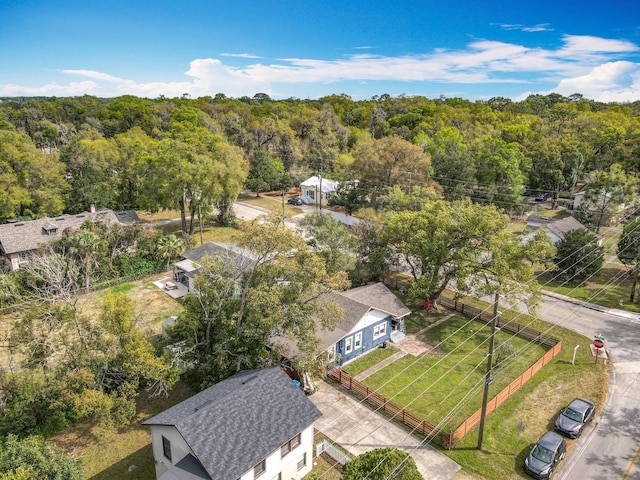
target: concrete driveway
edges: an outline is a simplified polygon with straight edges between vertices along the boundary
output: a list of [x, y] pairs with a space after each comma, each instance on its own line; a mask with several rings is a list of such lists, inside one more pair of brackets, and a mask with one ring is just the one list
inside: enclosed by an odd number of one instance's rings
[[426, 480], [450, 480], [460, 469], [459, 465], [429, 445], [420, 444], [420, 440], [412, 435], [396, 424], [374, 411], [343, 391], [325, 382], [319, 382], [317, 391], [309, 397], [321, 411], [323, 415], [314, 423], [314, 427], [355, 456], [377, 448], [392, 447], [401, 449], [409, 453], [414, 459], [420, 472]]

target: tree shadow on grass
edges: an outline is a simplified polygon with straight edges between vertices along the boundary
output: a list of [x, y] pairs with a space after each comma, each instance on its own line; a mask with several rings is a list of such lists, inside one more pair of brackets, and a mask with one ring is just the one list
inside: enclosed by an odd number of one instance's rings
[[145, 480], [155, 480], [155, 469], [151, 444], [148, 444], [124, 458], [108, 467], [108, 468], [92, 476], [86, 478], [93, 480], [116, 480], [120, 479]]

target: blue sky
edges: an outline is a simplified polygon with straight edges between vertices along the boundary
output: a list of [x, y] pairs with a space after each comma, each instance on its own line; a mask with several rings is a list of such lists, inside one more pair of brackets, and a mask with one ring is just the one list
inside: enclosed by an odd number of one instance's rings
[[587, 98], [607, 102], [640, 100], [640, 0], [532, 0], [526, 1], [438, 0], [391, 1], [239, 0], [128, 0], [0, 0], [0, 96], [73, 96], [87, 94], [106, 98], [126, 94], [152, 98], [188, 94], [193, 98], [220, 93], [233, 97], [266, 93], [275, 98], [314, 98], [342, 92], [358, 100], [381, 94], [459, 97], [475, 100], [501, 96], [519, 100], [533, 93], [583, 94]]

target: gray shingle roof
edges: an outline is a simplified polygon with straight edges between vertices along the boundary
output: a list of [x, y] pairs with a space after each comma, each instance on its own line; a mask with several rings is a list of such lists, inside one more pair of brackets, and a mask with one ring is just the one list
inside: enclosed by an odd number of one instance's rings
[[143, 425], [166, 425], [175, 426], [210, 476], [217, 480], [234, 480], [320, 417], [321, 413], [279, 366], [266, 369], [243, 371], [203, 391], [144, 422]]
[[[565, 217], [560, 219], [552, 219], [535, 215], [530, 215], [527, 219], [527, 225], [534, 229], [538, 227], [545, 228], [554, 234], [560, 239], [564, 239], [565, 236], [569, 231], [582, 228], [587, 229], [584, 225], [572, 216]], [[596, 234], [597, 238], [602, 238], [602, 235]]]
[[242, 249], [234, 245], [213, 242], [209, 242], [185, 253], [182, 257], [197, 264], [201, 264], [204, 257], [220, 258], [228, 268], [242, 272], [254, 267], [255, 261], [251, 252]]
[[[317, 324], [315, 333], [320, 341], [320, 348], [323, 350], [336, 343], [348, 334], [357, 323], [372, 309], [381, 311], [398, 319], [412, 312], [382, 283], [377, 283], [370, 285], [355, 288], [344, 292], [327, 294], [324, 298], [328, 301], [336, 302], [344, 312], [341, 320], [336, 322], [335, 327], [329, 330]], [[271, 339], [272, 345], [278, 348], [282, 354], [290, 358], [294, 358], [300, 353], [295, 341], [283, 336], [276, 336]]]
[[188, 454], [161, 476], [158, 480], [211, 480], [211, 478], [197, 459], [193, 455]]
[[37, 220], [25, 221], [0, 225], [0, 244], [6, 255], [34, 250], [49, 242], [60, 238], [66, 228], [77, 229], [87, 220], [98, 221], [107, 221], [113, 223], [120, 223], [116, 215], [112, 210], [102, 210], [97, 212], [83, 212], [78, 214], [57, 216], [53, 218], [45, 217]]
[[373, 284], [359, 287], [343, 292], [342, 295], [362, 303], [369, 305], [374, 308], [389, 314], [396, 318], [401, 318], [411, 313], [410, 309], [406, 307], [402, 301], [382, 283], [380, 282]]

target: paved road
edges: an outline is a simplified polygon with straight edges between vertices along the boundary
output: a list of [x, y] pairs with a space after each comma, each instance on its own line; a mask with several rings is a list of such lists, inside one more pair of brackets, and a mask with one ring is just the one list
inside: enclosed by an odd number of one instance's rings
[[[563, 463], [556, 476], [555, 480], [588, 479], [611, 480], [640, 480], [640, 469], [638, 465], [640, 458], [640, 317], [636, 314], [631, 315], [618, 311], [600, 311], [556, 298], [545, 297], [541, 310], [541, 316], [546, 320], [572, 329], [592, 338], [596, 333], [606, 338], [606, 347], [613, 365], [610, 375], [610, 386], [605, 408], [597, 420], [577, 442], [572, 454]], [[579, 348], [589, 348], [586, 344]]]

